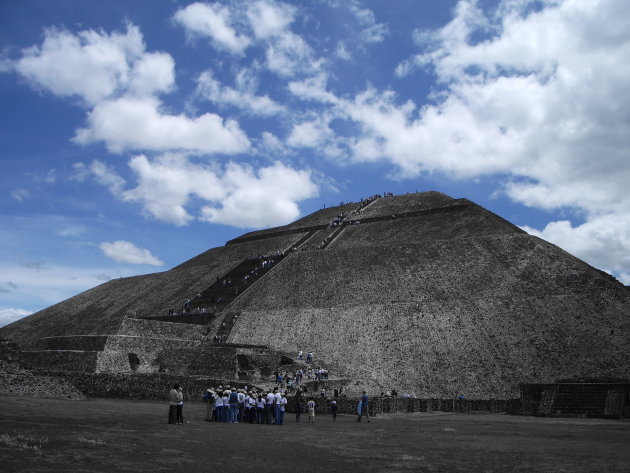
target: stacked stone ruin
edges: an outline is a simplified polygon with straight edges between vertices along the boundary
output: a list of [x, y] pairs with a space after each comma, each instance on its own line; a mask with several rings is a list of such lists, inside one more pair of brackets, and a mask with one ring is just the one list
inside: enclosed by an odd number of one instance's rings
[[[288, 225], [245, 234], [165, 272], [113, 280], [0, 329], [0, 336], [18, 341], [29, 364], [47, 371], [139, 376], [166, 375], [262, 382], [276, 369], [291, 369], [292, 358], [298, 350], [313, 350], [336, 375], [329, 385], [378, 392], [392, 388], [424, 398], [510, 399], [518, 397], [521, 383], [553, 383], [560, 379], [628, 379], [630, 292], [623, 284], [551, 244], [530, 235], [505, 220], [466, 199], [455, 199], [435, 191], [367, 200], [323, 209]], [[268, 256], [275, 262], [244, 283], [242, 278]]]

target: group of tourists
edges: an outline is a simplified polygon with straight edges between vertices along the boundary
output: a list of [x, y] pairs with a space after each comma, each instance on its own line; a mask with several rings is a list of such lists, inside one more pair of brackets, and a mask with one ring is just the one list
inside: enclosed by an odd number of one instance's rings
[[[250, 389], [225, 386], [219, 386], [215, 389], [208, 388], [202, 397], [207, 406], [206, 415], [206, 422], [239, 423], [279, 425], [284, 424], [284, 418], [288, 403], [286, 390], [277, 388], [266, 391], [255, 388]], [[305, 390], [298, 389], [292, 397], [292, 408], [295, 412], [295, 422], [300, 422], [304, 406], [308, 414], [308, 422], [315, 422], [316, 398], [312, 396], [307, 398]], [[169, 424], [183, 425], [183, 391], [181, 385], [175, 384], [169, 392], [169, 409], [168, 420]], [[365, 416], [370, 423], [369, 409], [369, 399], [367, 393], [363, 390], [363, 394], [357, 406], [358, 422]], [[334, 400], [327, 401], [325, 391], [322, 389], [322, 402], [329, 404], [333, 422], [336, 422], [338, 407], [337, 400], [340, 393], [335, 389]]]
[[[261, 390], [220, 386], [215, 389], [208, 389], [204, 394], [204, 400], [207, 405], [206, 421], [211, 422], [265, 424], [282, 425], [288, 402], [285, 391], [276, 388], [267, 392]], [[301, 402], [301, 393], [295, 397], [298, 413], [296, 418], [299, 422]]]

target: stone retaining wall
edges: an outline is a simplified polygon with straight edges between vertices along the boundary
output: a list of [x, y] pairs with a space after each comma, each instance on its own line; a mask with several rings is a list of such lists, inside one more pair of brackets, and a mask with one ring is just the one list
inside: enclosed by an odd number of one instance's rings
[[68, 350], [64, 351], [25, 351], [21, 352], [22, 359], [29, 365], [51, 371], [76, 371], [93, 372], [96, 370], [98, 355], [98, 351], [83, 351]]
[[[174, 383], [183, 386], [184, 401], [202, 401], [204, 392], [209, 388], [226, 384], [225, 380], [212, 378], [180, 376], [162, 373], [158, 374], [136, 374], [132, 375], [118, 374], [88, 373], [50, 373], [51, 376], [65, 380], [75, 386], [83, 394], [88, 397], [148, 400], [164, 400], [166, 406], [168, 399], [168, 394]], [[245, 387], [245, 383], [230, 381], [230, 386]]]

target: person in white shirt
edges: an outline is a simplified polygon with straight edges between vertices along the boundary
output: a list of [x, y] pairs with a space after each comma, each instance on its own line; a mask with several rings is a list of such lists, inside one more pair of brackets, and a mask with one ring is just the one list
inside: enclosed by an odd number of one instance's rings
[[274, 407], [273, 411], [274, 419], [274, 423], [278, 423], [279, 412], [280, 404], [281, 394], [276, 388], [274, 391]]
[[266, 397], [266, 403], [265, 407], [266, 421], [267, 424], [272, 424], [273, 422], [273, 413], [275, 398], [273, 392], [269, 392]]
[[261, 393], [257, 399], [256, 400], [256, 419], [258, 424], [260, 424], [264, 423], [265, 415], [265, 404], [266, 406], [265, 396]]
[[278, 425], [282, 425], [286, 408], [287, 402], [288, 402], [284, 394], [281, 394], [280, 398], [277, 405], [278, 407], [278, 415], [276, 419], [276, 424]]
[[315, 409], [316, 405], [313, 399], [310, 399], [307, 404], [308, 414], [308, 422], [314, 422], [315, 418]]

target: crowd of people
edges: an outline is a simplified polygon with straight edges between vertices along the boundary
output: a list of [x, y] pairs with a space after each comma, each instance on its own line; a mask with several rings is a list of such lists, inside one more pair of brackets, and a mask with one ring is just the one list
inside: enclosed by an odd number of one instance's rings
[[[219, 386], [215, 389], [209, 388], [204, 394], [203, 399], [207, 406], [206, 417], [207, 422], [262, 424], [273, 425], [283, 425], [288, 402], [285, 392], [276, 388], [266, 391], [254, 388], [251, 389]], [[317, 404], [315, 397], [306, 397], [302, 390], [298, 390], [293, 397], [292, 406], [295, 413], [295, 421], [300, 423], [303, 407], [308, 415], [308, 422], [314, 422]], [[181, 385], [175, 384], [169, 393], [169, 413], [168, 420], [169, 424], [183, 425], [183, 394]], [[361, 421], [364, 415], [370, 423], [370, 417], [368, 412], [369, 400], [367, 394], [364, 390], [357, 409], [358, 416], [357, 421]], [[336, 421], [338, 409], [337, 400], [333, 399], [329, 403], [332, 420]]]

